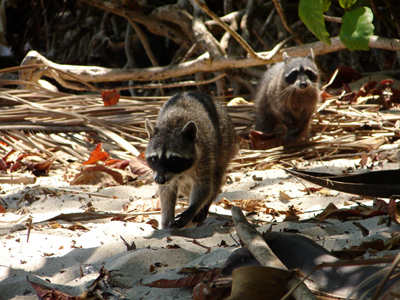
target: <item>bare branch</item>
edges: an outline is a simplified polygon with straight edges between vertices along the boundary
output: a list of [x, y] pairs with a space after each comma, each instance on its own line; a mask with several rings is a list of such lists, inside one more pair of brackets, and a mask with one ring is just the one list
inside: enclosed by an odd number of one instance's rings
[[234, 37], [253, 59], [259, 59], [259, 58], [252, 48], [248, 44], [241, 36], [237, 34], [237, 32], [233, 30], [224, 22], [213, 12], [207, 7], [207, 5], [199, 0], [192, 0], [202, 9], [213, 19], [222, 27]]
[[[232, 68], [243, 68], [278, 62], [283, 60], [280, 51], [276, 55], [271, 57], [273, 50], [268, 52], [260, 52], [256, 54], [263, 59], [263, 61], [249, 57], [245, 58], [219, 57], [212, 59], [208, 53], [206, 53], [193, 60], [171, 66], [124, 70], [122, 69], [112, 69], [89, 66], [78, 66], [57, 64], [50, 61], [35, 51], [30, 51], [26, 56], [21, 65], [26, 65], [43, 64], [51, 67], [56, 70], [60, 70], [65, 72], [58, 75], [65, 80], [70, 81], [76, 80], [68, 74], [78, 76], [82, 80], [88, 82], [96, 82], [127, 81], [131, 80], [140, 81], [151, 81], [187, 75], [203, 71], [209, 72]], [[306, 56], [312, 48], [315, 55], [320, 55], [346, 49], [346, 47], [340, 40], [338, 36], [331, 39], [331, 45], [327, 45], [322, 42], [316, 42], [284, 49], [290, 56]], [[370, 38], [369, 47], [395, 51], [400, 51], [400, 40], [374, 36]], [[38, 82], [31, 79], [35, 73], [40, 71], [42, 76], [54, 77], [48, 69], [27, 69], [21, 72], [21, 78], [28, 81]], [[86, 90], [83, 86], [80, 90]]]

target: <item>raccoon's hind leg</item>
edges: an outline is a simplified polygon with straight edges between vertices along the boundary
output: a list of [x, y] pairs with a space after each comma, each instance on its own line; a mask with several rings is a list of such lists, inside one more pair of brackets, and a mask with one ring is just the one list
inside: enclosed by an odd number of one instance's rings
[[164, 186], [159, 186], [159, 194], [161, 206], [161, 228], [164, 229], [170, 228], [169, 227], [171, 223], [174, 219], [175, 213], [175, 208], [177, 197], [177, 187], [174, 185], [166, 185]]

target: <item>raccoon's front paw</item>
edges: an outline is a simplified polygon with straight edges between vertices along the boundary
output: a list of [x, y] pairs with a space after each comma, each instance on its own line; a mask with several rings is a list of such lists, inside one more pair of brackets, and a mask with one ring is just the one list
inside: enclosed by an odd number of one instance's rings
[[182, 228], [188, 224], [192, 219], [192, 214], [186, 210], [186, 211], [183, 212], [175, 217], [175, 220], [170, 223], [169, 228]]
[[207, 207], [203, 207], [195, 216], [192, 221], [196, 223], [202, 222], [206, 220], [208, 213], [209, 208]]

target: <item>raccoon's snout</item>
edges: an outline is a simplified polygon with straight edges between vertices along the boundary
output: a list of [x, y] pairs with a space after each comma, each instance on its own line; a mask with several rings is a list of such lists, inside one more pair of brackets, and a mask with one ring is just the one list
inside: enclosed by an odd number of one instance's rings
[[157, 184], [163, 185], [167, 183], [167, 181], [165, 177], [166, 176], [159, 176], [157, 175], [154, 179]]
[[302, 89], [303, 89], [307, 88], [308, 84], [306, 81], [302, 81], [299, 83], [299, 87]]

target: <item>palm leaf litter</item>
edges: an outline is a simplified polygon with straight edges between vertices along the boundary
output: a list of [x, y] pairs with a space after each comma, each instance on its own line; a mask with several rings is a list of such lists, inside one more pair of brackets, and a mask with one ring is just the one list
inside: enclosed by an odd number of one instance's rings
[[[0, 150], [3, 162], [1, 180], [15, 180], [27, 168], [10, 167], [17, 162], [10, 158], [11, 154], [39, 156], [36, 160], [52, 162], [48, 175], [69, 171], [76, 174], [97, 144], [102, 143], [104, 148], [113, 159], [128, 160], [144, 151], [147, 143], [147, 134], [143, 124], [146, 118], [154, 121], [160, 108], [169, 97], [121, 97], [116, 105], [104, 106], [101, 95], [97, 93], [76, 95], [68, 93], [49, 91], [29, 82], [0, 80]], [[366, 153], [373, 159], [394, 159], [399, 145], [396, 141], [399, 135], [398, 125], [400, 116], [396, 108], [382, 110], [382, 104], [376, 101], [376, 95], [370, 95], [370, 99], [375, 100], [374, 104], [352, 104], [348, 101], [344, 101], [343, 94], [336, 96], [331, 96], [321, 105], [312, 122], [312, 137], [308, 142], [292, 145], [278, 145], [275, 139], [266, 137], [267, 144], [252, 132], [254, 110], [250, 95], [246, 104], [231, 105], [234, 101], [229, 102], [227, 98], [220, 99], [227, 109], [235, 125], [241, 150], [230, 166], [231, 170], [239, 170], [249, 168], [262, 169], [269, 168], [275, 164], [287, 165], [297, 161], [307, 160], [312, 161], [360, 157]], [[17, 88], [24, 85], [25, 89]], [[369, 99], [367, 94], [363, 99]]]

